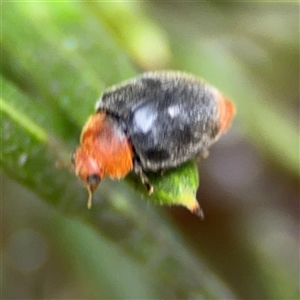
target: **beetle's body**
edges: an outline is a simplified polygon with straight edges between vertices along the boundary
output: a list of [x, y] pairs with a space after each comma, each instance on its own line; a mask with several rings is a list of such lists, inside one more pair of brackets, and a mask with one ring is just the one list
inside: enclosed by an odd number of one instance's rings
[[208, 149], [227, 129], [234, 114], [234, 105], [222, 95], [218, 90], [201, 80], [189, 75], [177, 72], [166, 71], [147, 73], [109, 89], [104, 93], [96, 105], [96, 112], [88, 121], [83, 131], [81, 139], [81, 146], [75, 153], [75, 171], [87, 184], [91, 192], [94, 188], [89, 182], [88, 176], [92, 174], [98, 174], [99, 180], [105, 176], [113, 178], [122, 178], [133, 169], [140, 175], [143, 182], [147, 184], [149, 191], [152, 187], [142, 171], [157, 171], [175, 167], [197, 155], [204, 156]]
[[131, 142], [137, 158], [145, 171], [156, 171], [177, 166], [199, 153], [205, 152], [218, 136], [220, 131], [218, 104], [218, 91], [205, 83], [190, 76], [175, 72], [157, 72], [155, 73], [147, 73], [118, 87], [113, 88], [105, 92], [96, 106], [97, 111], [104, 111], [111, 114], [121, 121]]

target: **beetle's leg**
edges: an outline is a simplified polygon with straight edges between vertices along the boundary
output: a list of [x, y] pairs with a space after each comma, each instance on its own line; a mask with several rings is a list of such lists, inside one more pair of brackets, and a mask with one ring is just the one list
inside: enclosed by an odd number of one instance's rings
[[201, 150], [198, 154], [197, 152], [196, 158], [198, 163], [205, 159], [209, 156], [209, 151], [206, 149]]
[[154, 189], [150, 182], [148, 178], [144, 173], [140, 164], [136, 161], [134, 161], [134, 171], [140, 178], [142, 182], [146, 187], [149, 195], [151, 195], [152, 194]]

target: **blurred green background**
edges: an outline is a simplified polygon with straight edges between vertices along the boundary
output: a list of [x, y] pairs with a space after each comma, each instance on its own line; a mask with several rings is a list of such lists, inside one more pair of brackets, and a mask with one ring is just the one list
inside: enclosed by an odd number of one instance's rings
[[[290, 2], [150, 2], [2, 2], [1, 67], [1, 241], [1, 299], [265, 299], [299, 299], [299, 4]], [[230, 130], [211, 150], [209, 158], [199, 165], [201, 181], [197, 197], [204, 210], [206, 219], [201, 221], [182, 207], [156, 207], [133, 189], [126, 181], [114, 182], [107, 180], [101, 184], [91, 210], [86, 209], [87, 192], [72, 173], [63, 166], [78, 143], [82, 126], [94, 109], [95, 102], [105, 88], [144, 71], [175, 68], [204, 78], [230, 98], [237, 105], [237, 114]]]

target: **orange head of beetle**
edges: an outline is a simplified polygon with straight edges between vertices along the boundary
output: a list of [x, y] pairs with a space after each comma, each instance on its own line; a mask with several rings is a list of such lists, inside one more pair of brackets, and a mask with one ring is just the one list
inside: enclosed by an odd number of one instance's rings
[[90, 208], [92, 204], [92, 195], [102, 179], [106, 176], [119, 179], [123, 177], [133, 169], [133, 151], [130, 143], [125, 134], [120, 127], [115, 119], [102, 111], [91, 116], [83, 129], [81, 137], [81, 146], [77, 148], [72, 158], [76, 175], [85, 183], [89, 193], [88, 208]]

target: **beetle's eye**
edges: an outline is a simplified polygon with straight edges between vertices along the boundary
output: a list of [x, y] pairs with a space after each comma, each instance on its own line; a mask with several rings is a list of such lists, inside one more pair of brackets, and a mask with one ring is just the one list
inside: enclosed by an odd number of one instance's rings
[[95, 185], [99, 183], [100, 182], [100, 178], [98, 174], [91, 174], [93, 175], [89, 175], [87, 178], [87, 180], [88, 184], [92, 186], [93, 185]]
[[75, 151], [74, 151], [71, 156], [71, 162], [74, 166], [75, 164]]

